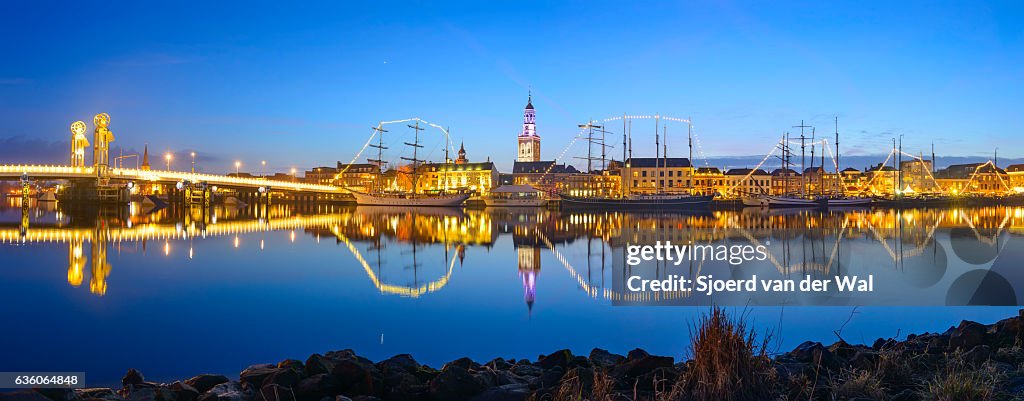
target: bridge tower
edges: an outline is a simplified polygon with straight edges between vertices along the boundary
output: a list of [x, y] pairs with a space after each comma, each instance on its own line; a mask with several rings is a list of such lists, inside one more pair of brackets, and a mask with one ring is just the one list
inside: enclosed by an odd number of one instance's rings
[[71, 167], [85, 167], [85, 149], [90, 145], [86, 136], [85, 135], [87, 128], [86, 123], [82, 121], [76, 121], [69, 126], [72, 134], [71, 140], [70, 163]]
[[107, 176], [107, 171], [109, 160], [109, 143], [114, 141], [114, 137], [111, 131], [107, 128], [110, 122], [110, 116], [106, 113], [99, 113], [94, 118], [94, 123], [95, 127], [94, 134], [94, 142], [93, 163], [97, 173], [98, 177], [102, 178]]

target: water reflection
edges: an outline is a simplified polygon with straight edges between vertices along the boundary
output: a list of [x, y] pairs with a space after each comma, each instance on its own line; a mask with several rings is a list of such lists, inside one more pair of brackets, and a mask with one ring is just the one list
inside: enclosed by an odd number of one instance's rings
[[[510, 236], [518, 275], [523, 287], [523, 300], [530, 310], [537, 299], [537, 282], [540, 278], [542, 255], [550, 254], [586, 297], [613, 300], [631, 299], [610, 285], [610, 264], [623, 257], [622, 248], [627, 244], [669, 241], [678, 244], [762, 244], [769, 250], [766, 262], [781, 275], [829, 275], [854, 267], [851, 258], [902, 272], [909, 285], [923, 288], [936, 284], [950, 269], [960, 274], [977, 266], [988, 268], [1005, 247], [1008, 235], [1019, 235], [1024, 221], [1024, 209], [1015, 207], [990, 207], [966, 209], [874, 210], [827, 211], [811, 210], [764, 211], [760, 210], [722, 211], [692, 214], [600, 212], [561, 212], [542, 209], [401, 209], [382, 207], [340, 207], [318, 206], [311, 210], [298, 210], [284, 206], [236, 209], [230, 208], [148, 211], [136, 204], [126, 210], [89, 213], [63, 210], [49, 205], [21, 208], [20, 220], [0, 223], [0, 242], [17, 244], [58, 243], [67, 245], [67, 283], [79, 288], [89, 270], [89, 292], [101, 296], [108, 292], [108, 280], [115, 271], [107, 256], [109, 248], [136, 247], [144, 250], [156, 241], [165, 257], [186, 247], [189, 260], [205, 257], [194, 252], [195, 242], [215, 237], [233, 237], [227, 246], [238, 248], [243, 241], [257, 240], [260, 252], [266, 248], [264, 232], [288, 231], [289, 244], [331, 238], [347, 252], [337, 257], [356, 264], [379, 292], [413, 298], [446, 289], [457, 269], [478, 252], [490, 252], [501, 236]], [[699, 271], [703, 262], [688, 261], [690, 268]], [[992, 280], [989, 275], [974, 280]], [[684, 296], [670, 293], [659, 296]]]

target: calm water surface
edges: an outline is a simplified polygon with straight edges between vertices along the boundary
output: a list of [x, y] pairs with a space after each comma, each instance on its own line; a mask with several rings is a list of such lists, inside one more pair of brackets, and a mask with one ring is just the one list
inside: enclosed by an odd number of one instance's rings
[[[711, 243], [773, 240], [774, 267], [788, 270], [829, 269], [834, 263], [869, 264], [880, 269], [908, 271], [908, 286], [954, 280], [970, 270], [1013, 272], [1024, 255], [1020, 248], [1024, 209], [1006, 208], [895, 211], [867, 210], [837, 213], [736, 211], [690, 215], [494, 210], [401, 209], [326, 207], [302, 212], [279, 206], [270, 210], [156, 211], [69, 212], [48, 204], [22, 209], [16, 200], [7, 200], [0, 214], [0, 291], [3, 347], [0, 351], [0, 371], [85, 371], [89, 385], [114, 385], [129, 367], [139, 368], [150, 380], [173, 380], [208, 371], [232, 376], [248, 365], [348, 348], [374, 360], [405, 352], [434, 367], [464, 355], [482, 361], [497, 357], [532, 358], [565, 347], [583, 355], [596, 346], [624, 354], [637, 346], [657, 354], [684, 356], [691, 322], [704, 309], [691, 307], [612, 307], [611, 262], [636, 232]], [[775, 330], [780, 350], [788, 350], [804, 340], [835, 341], [833, 331], [843, 326], [846, 340], [866, 342], [913, 332], [942, 331], [964, 319], [991, 322], [1017, 313], [1016, 307], [788, 307], [754, 307], [749, 313], [758, 328]], [[845, 251], [830, 254], [840, 232]], [[820, 246], [823, 254], [792, 251]]]

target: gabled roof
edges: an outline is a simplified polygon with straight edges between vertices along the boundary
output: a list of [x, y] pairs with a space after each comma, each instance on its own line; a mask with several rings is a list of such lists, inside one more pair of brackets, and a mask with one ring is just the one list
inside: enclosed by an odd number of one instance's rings
[[721, 170], [716, 167], [701, 167], [696, 169], [696, 173], [699, 174], [722, 174]]
[[745, 176], [749, 174], [754, 175], [769, 175], [766, 171], [762, 169], [756, 169], [756, 170], [748, 168], [734, 168], [728, 170], [724, 175], [731, 175], [735, 176], [736, 175]]
[[771, 175], [776, 176], [790, 175], [791, 176], [800, 176], [801, 174], [792, 169], [788, 169], [778, 168], [774, 170], [773, 170], [771, 174]]
[[576, 173], [579, 171], [576, 168], [570, 165], [560, 164], [555, 164], [555, 161], [519, 162], [521, 161], [516, 161], [513, 166], [513, 174], [537, 174], [550, 173], [554, 174], [567, 173]]
[[1014, 164], [1007, 167], [1006, 166], [1006, 171], [1009, 172], [1024, 172], [1024, 164]]
[[687, 158], [655, 158], [650, 157], [646, 158], [631, 158], [626, 161], [627, 165], [632, 168], [652, 168], [657, 167], [680, 168], [692, 167], [690, 160]]

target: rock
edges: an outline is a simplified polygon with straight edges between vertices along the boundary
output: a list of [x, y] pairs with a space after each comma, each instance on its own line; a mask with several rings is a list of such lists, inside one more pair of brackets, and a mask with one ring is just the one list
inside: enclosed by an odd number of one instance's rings
[[792, 351], [789, 354], [795, 361], [807, 363], [814, 365], [828, 366], [831, 365], [832, 359], [831, 352], [818, 342], [807, 341], [799, 345]]
[[419, 363], [415, 361], [411, 355], [407, 354], [399, 354], [378, 363], [377, 366], [382, 372], [386, 373], [390, 371], [401, 371], [411, 373], [415, 372], [420, 367]]
[[199, 401], [248, 401], [252, 399], [253, 392], [246, 390], [240, 382], [227, 382], [216, 385], [201, 395]]
[[256, 396], [258, 401], [296, 401], [296, 397], [294, 391], [290, 388], [275, 384], [269, 384], [262, 387], [260, 391]]
[[505, 359], [499, 357], [494, 359], [493, 359], [485, 364], [484, 366], [486, 366], [496, 370], [506, 370], [510, 369], [513, 365]]
[[950, 349], [957, 349], [968, 350], [978, 345], [981, 345], [985, 340], [985, 336], [988, 328], [980, 323], [963, 320], [957, 328], [950, 333], [949, 342]]
[[239, 374], [240, 380], [243, 387], [249, 389], [261, 389], [266, 378], [277, 372], [277, 366], [273, 364], [257, 364], [248, 367]]
[[634, 360], [650, 356], [648, 352], [640, 348], [636, 348], [628, 352], [626, 359], [629, 360]]
[[971, 350], [963, 354], [963, 359], [967, 362], [974, 365], [979, 365], [990, 359], [992, 355], [992, 352], [990, 347], [986, 345], [978, 345], [970, 349]]
[[79, 397], [83, 399], [89, 399], [113, 401], [119, 401], [124, 399], [112, 389], [108, 388], [86, 388], [84, 389], [79, 389], [75, 390]]
[[319, 354], [313, 354], [305, 361], [304, 367], [305, 373], [307, 377], [322, 373], [329, 373], [333, 367], [333, 363], [324, 356]]
[[170, 389], [158, 387], [141, 387], [133, 390], [125, 397], [125, 401], [179, 401], [178, 394]]
[[521, 376], [539, 376], [543, 374], [544, 370], [537, 366], [527, 363], [518, 363], [512, 367], [511, 370], [514, 374]]
[[327, 373], [320, 373], [301, 380], [298, 384], [295, 391], [299, 401], [317, 401], [325, 397], [334, 397], [341, 393], [342, 388], [341, 383], [336, 377]]
[[226, 376], [210, 374], [202, 374], [193, 377], [185, 381], [185, 383], [195, 388], [200, 394], [208, 391], [216, 385], [229, 382], [229, 380]]
[[620, 363], [626, 359], [624, 356], [611, 353], [603, 349], [595, 348], [590, 352], [589, 358], [593, 365], [603, 367], [611, 367]]
[[556, 366], [560, 367], [563, 369], [567, 369], [571, 361], [574, 361], [574, 356], [571, 351], [567, 349], [564, 349], [545, 356], [540, 356], [538, 359], [537, 365], [543, 369], [550, 369]]
[[35, 388], [35, 392], [45, 397], [51, 401], [79, 401], [79, 396], [74, 390], [66, 388]]
[[354, 357], [335, 361], [334, 366], [330, 374], [334, 376], [340, 381], [342, 393], [350, 395], [371, 395], [376, 394], [380, 386], [379, 370], [371, 363], [365, 362], [361, 359]]
[[429, 392], [431, 399], [437, 400], [452, 401], [467, 400], [481, 393], [486, 389], [484, 385], [477, 380], [468, 370], [458, 364], [448, 363], [441, 371], [439, 375], [429, 382]]
[[671, 368], [674, 364], [674, 357], [655, 356], [645, 353], [637, 353], [631, 352], [632, 358], [627, 356], [626, 360], [613, 368], [613, 376], [639, 377], [660, 368]]
[[472, 398], [471, 401], [525, 401], [529, 395], [530, 391], [529, 387], [525, 384], [510, 384], [488, 389], [482, 393]]
[[122, 386], [126, 388], [132, 385], [138, 385], [144, 383], [144, 378], [142, 374], [134, 368], [130, 368], [122, 379]]
[[537, 379], [539, 379], [535, 384], [540, 388], [545, 388], [554, 386], [558, 384], [566, 371], [559, 366], [556, 366], [552, 368], [544, 371], [542, 375]]
[[180, 381], [177, 381], [166, 387], [171, 391], [175, 393], [179, 401], [195, 401], [199, 397], [200, 393], [197, 389], [192, 386]]

